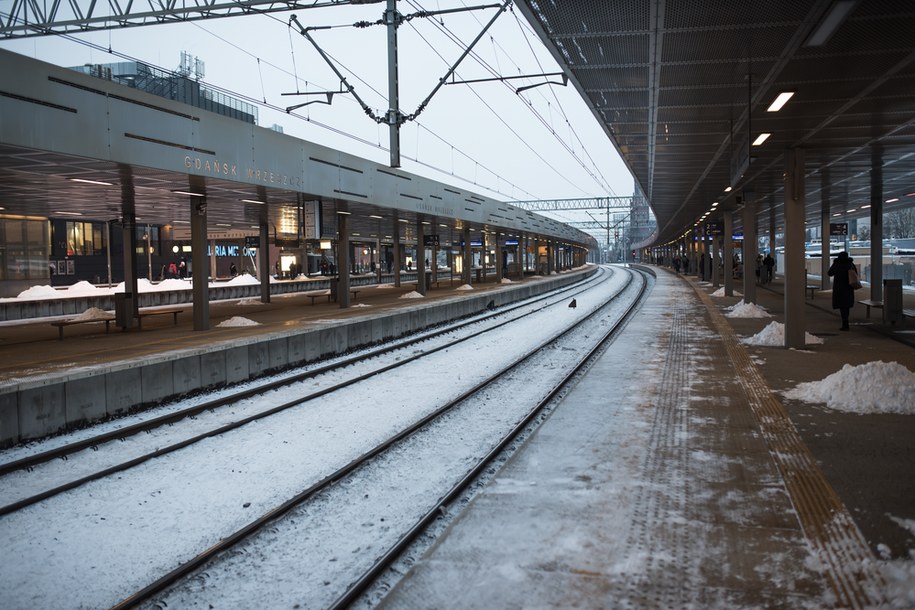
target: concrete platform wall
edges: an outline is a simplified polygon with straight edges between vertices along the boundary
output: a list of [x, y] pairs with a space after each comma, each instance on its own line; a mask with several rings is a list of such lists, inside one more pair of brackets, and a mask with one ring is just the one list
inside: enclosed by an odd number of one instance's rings
[[482, 311], [491, 299], [499, 306], [577, 282], [597, 270], [593, 268], [590, 272], [569, 274], [516, 286], [506, 285], [504, 289], [426, 304], [422, 303], [393, 312], [356, 318], [321, 328], [260, 336], [197, 349], [166, 353], [134, 362], [116, 362], [103, 366], [23, 381], [0, 389], [0, 446], [9, 446], [22, 441], [40, 438], [89, 422], [166, 402], [190, 392], [229, 385], [401, 336]]

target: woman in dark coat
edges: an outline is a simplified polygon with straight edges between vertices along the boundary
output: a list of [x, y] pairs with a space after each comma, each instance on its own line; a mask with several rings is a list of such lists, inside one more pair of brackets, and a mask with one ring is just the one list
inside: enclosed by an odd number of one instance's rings
[[839, 309], [842, 321], [841, 330], [849, 330], [849, 312], [855, 301], [854, 291], [849, 282], [849, 270], [854, 268], [857, 274], [857, 269], [852, 260], [845, 251], [839, 253], [828, 270], [828, 275], [833, 277], [832, 304], [833, 309]]

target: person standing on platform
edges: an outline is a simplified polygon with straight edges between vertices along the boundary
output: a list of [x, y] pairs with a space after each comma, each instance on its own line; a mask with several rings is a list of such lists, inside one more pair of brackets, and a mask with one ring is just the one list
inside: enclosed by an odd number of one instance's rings
[[767, 253], [763, 261], [764, 268], [765, 274], [763, 283], [767, 284], [771, 283], [774, 276], [775, 261], [771, 255], [771, 253]]
[[849, 331], [849, 313], [855, 302], [854, 289], [849, 280], [849, 271], [853, 269], [857, 275], [857, 269], [847, 252], [842, 251], [837, 256], [828, 270], [828, 275], [833, 277], [832, 304], [833, 309], [839, 309], [842, 321], [841, 330]]

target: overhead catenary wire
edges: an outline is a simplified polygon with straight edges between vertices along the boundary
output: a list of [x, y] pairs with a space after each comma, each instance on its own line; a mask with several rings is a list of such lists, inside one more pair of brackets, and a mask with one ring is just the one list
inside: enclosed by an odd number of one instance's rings
[[[534, 108], [533, 104], [530, 100], [526, 100], [528, 108], [532, 113], [557, 140], [560, 144], [592, 178], [602, 188], [613, 194], [613, 190], [609, 185], [608, 181], [601, 174], [600, 178], [587, 166], [582, 161], [566, 142], [560, 137], [552, 127], [547, 119]], [[501, 71], [497, 70], [493, 68], [475, 52], [471, 52], [471, 56], [486, 70], [496, 78], [501, 78]], [[458, 36], [443, 26], [436, 26], [440, 30], [456, 44], [460, 47], [463, 47], [463, 43]], [[571, 182], [566, 175], [561, 172], [554, 167], [541, 156], [534, 151], [541, 160], [564, 180], [568, 182], [578, 190], [580, 186]], [[529, 41], [527, 42], [533, 56], [543, 72], [543, 69]], [[422, 6], [413, 0], [408, 0], [409, 4], [419, 10], [423, 10]], [[565, 112], [561, 112], [567, 124], [572, 127]], [[531, 146], [522, 138], [518, 136], [521, 141], [527, 146], [533, 150]], [[561, 109], [561, 104], [553, 91], [554, 97]], [[589, 159], [596, 169], [597, 165], [589, 155]], [[576, 138], [581, 146], [585, 148], [580, 139], [576, 134]], [[438, 54], [438, 52], [430, 43], [430, 47]], [[520, 69], [515, 61], [513, 62], [516, 68]], [[519, 134], [510, 128], [510, 129], [516, 136]], [[510, 54], [506, 52], [505, 54], [511, 59]], [[488, 103], [486, 107], [492, 110]], [[512, 87], [505, 83], [508, 88]], [[462, 0], [462, 4], [467, 5]]]

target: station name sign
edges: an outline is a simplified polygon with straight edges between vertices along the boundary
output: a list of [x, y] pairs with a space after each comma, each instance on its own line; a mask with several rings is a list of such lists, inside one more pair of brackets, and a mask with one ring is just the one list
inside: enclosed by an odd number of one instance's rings
[[236, 163], [221, 162], [217, 159], [211, 159], [186, 155], [184, 159], [184, 166], [190, 173], [203, 174], [220, 177], [229, 177], [238, 178], [241, 172], [248, 181], [250, 181], [287, 187], [302, 187], [304, 183], [301, 177], [278, 173], [258, 168], [246, 167], [240, 170]]

